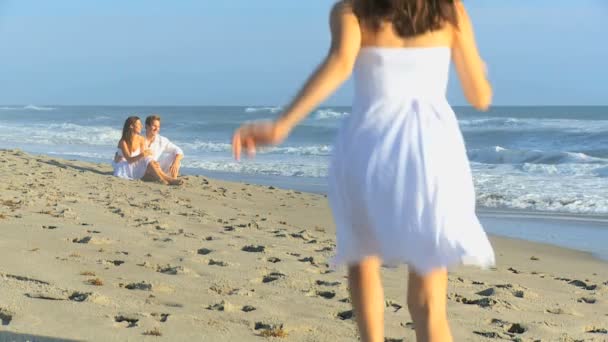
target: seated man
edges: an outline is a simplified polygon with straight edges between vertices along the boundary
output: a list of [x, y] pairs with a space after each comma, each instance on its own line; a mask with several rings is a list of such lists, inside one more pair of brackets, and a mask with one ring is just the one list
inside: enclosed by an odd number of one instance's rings
[[145, 119], [146, 131], [146, 146], [152, 151], [152, 158], [158, 162], [162, 170], [169, 175], [174, 178], [178, 176], [181, 164], [181, 160], [184, 154], [182, 150], [166, 138], [159, 135], [161, 119], [159, 115], [150, 115]]

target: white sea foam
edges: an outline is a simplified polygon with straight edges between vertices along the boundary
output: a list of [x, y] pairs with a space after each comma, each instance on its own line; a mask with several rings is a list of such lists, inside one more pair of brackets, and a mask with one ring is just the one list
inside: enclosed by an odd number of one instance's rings
[[43, 111], [51, 111], [56, 110], [56, 108], [50, 107], [37, 106], [35, 105], [30, 104], [22, 107], [14, 107], [6, 106], [0, 107], [0, 110], [7, 110], [16, 111], [22, 110]]
[[346, 112], [338, 111], [330, 109], [319, 109], [313, 114], [313, 118], [318, 120], [339, 119], [344, 117], [350, 114], [351, 113]]
[[489, 117], [485, 118], [461, 119], [459, 121], [460, 126], [465, 132], [472, 131], [493, 131], [497, 130], [509, 132], [534, 131], [539, 130], [545, 130], [558, 131], [568, 133], [591, 133], [608, 132], [608, 120], [586, 120], [564, 119], [549, 119], [519, 118], [504, 117], [504, 118]]
[[44, 125], [40, 124], [28, 125], [4, 125], [0, 122], [0, 140], [8, 142], [44, 145], [92, 145], [107, 146], [111, 145], [115, 146], [120, 139], [121, 135], [121, 131], [112, 127], [100, 126], [84, 126], [68, 123]]
[[249, 107], [245, 108], [245, 112], [248, 113], [267, 112], [272, 113], [276, 113], [281, 111], [282, 109], [282, 107], [281, 107], [275, 106], [277, 107]]
[[489, 164], [522, 164], [526, 163], [541, 164], [583, 163], [608, 163], [608, 160], [589, 156], [583, 153], [542, 151], [538, 150], [520, 150], [508, 149], [498, 146], [494, 146], [483, 149], [474, 149], [468, 152], [468, 156], [471, 161]]
[[[288, 146], [268, 147], [262, 148], [257, 152], [260, 154], [283, 154], [290, 155], [313, 156], [328, 156], [331, 152], [331, 147], [328, 145], [309, 145], [307, 146]], [[180, 146], [189, 150], [199, 152], [230, 152], [232, 147], [229, 143], [205, 141], [199, 141], [197, 140], [193, 142], [186, 142], [180, 143], [176, 142]]]
[[[504, 208], [596, 214], [608, 214], [608, 199], [605, 195], [605, 179], [599, 178], [590, 171], [584, 172], [579, 169], [572, 174], [564, 176], [564, 172], [548, 173], [534, 173], [526, 172], [508, 165], [500, 165], [491, 169], [488, 165], [472, 164], [473, 175], [477, 196], [478, 205], [493, 208]], [[560, 168], [564, 165], [546, 165]], [[579, 166], [594, 166], [592, 165], [575, 165]]]
[[43, 111], [52, 111], [56, 109], [57, 108], [38, 106], [30, 104], [23, 107], [24, 110], [28, 110]]
[[327, 177], [327, 163], [290, 163], [279, 161], [274, 161], [266, 162], [256, 161], [238, 162], [230, 160], [198, 160], [196, 161], [185, 161], [183, 166], [191, 168], [197, 168], [212, 171], [228, 172], [250, 174], [296, 177]]

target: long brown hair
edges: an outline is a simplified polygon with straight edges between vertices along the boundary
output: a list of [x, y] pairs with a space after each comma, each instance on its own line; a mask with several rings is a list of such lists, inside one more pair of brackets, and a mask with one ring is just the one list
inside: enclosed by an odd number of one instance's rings
[[370, 26], [373, 30], [378, 30], [383, 22], [391, 22], [397, 34], [403, 38], [407, 38], [440, 29], [447, 23], [457, 26], [457, 17], [455, 5], [455, 0], [352, 0], [353, 9], [355, 14], [362, 23]]
[[140, 118], [136, 116], [131, 116], [126, 119], [126, 120], [123, 127], [121, 139], [125, 141], [130, 146], [132, 143], [134, 135], [135, 136], [133, 128], [133, 125], [138, 121], [140, 121]]

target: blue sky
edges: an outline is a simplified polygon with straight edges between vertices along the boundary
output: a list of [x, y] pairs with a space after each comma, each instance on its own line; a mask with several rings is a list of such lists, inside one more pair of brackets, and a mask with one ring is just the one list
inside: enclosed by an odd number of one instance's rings
[[[328, 0], [174, 0], [0, 0], [0, 104], [171, 105], [281, 105], [289, 100], [325, 54], [329, 40], [327, 13], [333, 2]], [[487, 61], [495, 90], [495, 105], [581, 105], [608, 104], [608, 0], [470, 0], [465, 2], [474, 21], [482, 54]], [[350, 104], [351, 87], [350, 81], [326, 104]], [[456, 80], [453, 76], [448, 96], [454, 105], [465, 104]]]

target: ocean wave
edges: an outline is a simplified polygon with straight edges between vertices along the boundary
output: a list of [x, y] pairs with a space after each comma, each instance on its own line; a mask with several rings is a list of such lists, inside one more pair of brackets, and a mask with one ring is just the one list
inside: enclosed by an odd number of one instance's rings
[[115, 146], [121, 138], [121, 130], [105, 126], [85, 126], [69, 123], [44, 125], [39, 124], [24, 126], [26, 125], [0, 125], [0, 140], [8, 142], [47, 145], [84, 145], [107, 146]]
[[207, 152], [226, 152], [231, 151], [231, 144], [227, 143], [214, 142], [204, 141], [200, 141], [196, 140], [193, 142], [181, 142], [175, 141], [176, 144], [181, 147], [192, 151]]
[[[331, 146], [319, 144], [320, 145], [292, 146], [264, 147], [257, 152], [260, 154], [283, 154], [290, 155], [313, 156], [328, 156], [331, 152]], [[200, 152], [230, 152], [232, 148], [231, 144], [227, 143], [206, 141], [182, 142], [176, 142], [176, 144], [188, 150]]]
[[492, 117], [486, 118], [460, 119], [458, 121], [461, 128], [464, 132], [495, 131], [497, 130], [509, 132], [533, 131], [544, 130], [555, 131], [569, 133], [593, 133], [608, 132], [608, 120], [587, 120], [565, 119], [538, 119], [526, 118], [526, 119], [507, 117], [500, 118]]
[[350, 114], [351, 113], [346, 112], [338, 111], [330, 109], [320, 109], [316, 111], [315, 111], [313, 115], [312, 114], [313, 119], [322, 120], [335, 119], [339, 119], [344, 117]]
[[33, 105], [30, 104], [23, 107], [24, 110], [44, 111], [52, 111], [56, 109], [57, 108], [39, 106]]
[[478, 118], [476, 119], [462, 119], [458, 121], [461, 127], [464, 128], [473, 127], [486, 128], [491, 127], [495, 128], [500, 127], [519, 127], [527, 125], [524, 120], [515, 118]]
[[478, 149], [474, 149], [468, 152], [469, 159], [474, 162], [489, 164], [552, 164], [575, 163], [608, 163], [608, 160], [589, 156], [583, 153], [565, 152], [560, 151], [556, 152], [535, 150], [520, 150], [508, 149], [498, 146], [488, 147], [490, 148]]
[[39, 106], [34, 105], [30, 104], [22, 107], [12, 107], [6, 106], [0, 107], [0, 110], [24, 110], [43, 111], [51, 111], [56, 110], [56, 108]]
[[604, 167], [598, 168], [594, 170], [594, 174], [598, 177], [603, 178], [608, 178], [608, 166]]
[[272, 113], [276, 113], [281, 111], [282, 109], [282, 107], [274, 106], [276, 107], [248, 107], [243, 110], [247, 113], [267, 112]]
[[309, 177], [318, 178], [327, 176], [328, 167], [326, 163], [320, 163], [316, 164], [308, 163], [267, 162], [253, 161], [240, 162], [225, 160], [218, 160], [214, 161], [204, 160], [196, 161], [185, 161], [183, 165], [189, 168], [196, 168], [211, 171], [213, 171], [250, 174], [255, 175], [277, 176], [296, 177]]
[[481, 207], [500, 209], [515, 209], [551, 212], [560, 212], [578, 214], [584, 214], [603, 215], [608, 214], [608, 200], [606, 197], [597, 195], [592, 196], [576, 195], [547, 195], [546, 193], [540, 194], [522, 194], [515, 196], [502, 193], [491, 192], [477, 195], [477, 205]]

